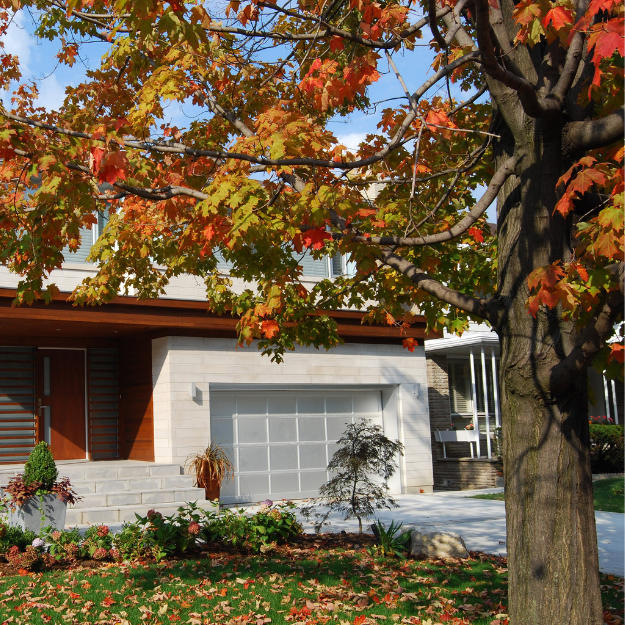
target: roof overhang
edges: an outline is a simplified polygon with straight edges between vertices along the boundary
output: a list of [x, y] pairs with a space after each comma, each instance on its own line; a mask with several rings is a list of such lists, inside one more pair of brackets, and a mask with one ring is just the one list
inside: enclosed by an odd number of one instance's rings
[[426, 354], [436, 354], [445, 355], [453, 357], [468, 357], [472, 350], [476, 353], [480, 354], [481, 348], [485, 348], [486, 355], [491, 355], [492, 351], [499, 357], [499, 338], [495, 332], [468, 332], [461, 336], [448, 337], [431, 340], [426, 340], [424, 343]]
[[[17, 291], [11, 289], [0, 289], [0, 345], [16, 342], [18, 337], [50, 337], [80, 339], [102, 339], [115, 340], [143, 335], [153, 337], [174, 335], [235, 338], [238, 317], [226, 314], [220, 315], [209, 312], [206, 301], [166, 299], [162, 298], [145, 300], [134, 297], [116, 297], [110, 303], [94, 306], [78, 306], [69, 301], [69, 294], [61, 293], [47, 304], [39, 300], [30, 305], [12, 306]], [[372, 325], [363, 322], [365, 313], [357, 311], [340, 311], [323, 311], [337, 323], [339, 337], [348, 342], [364, 342], [400, 344], [403, 338], [415, 338], [421, 345], [426, 338], [437, 337], [435, 333], [427, 333], [425, 319], [421, 316], [417, 317], [414, 324], [401, 333], [396, 327], [378, 324]]]

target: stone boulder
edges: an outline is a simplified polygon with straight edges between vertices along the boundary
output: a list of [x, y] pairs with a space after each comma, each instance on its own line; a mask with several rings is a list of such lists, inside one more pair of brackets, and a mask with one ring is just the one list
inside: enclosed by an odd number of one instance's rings
[[410, 554], [417, 557], [438, 558], [464, 558], [469, 556], [468, 552], [462, 536], [455, 532], [439, 530], [429, 526], [410, 526], [402, 529], [411, 529]]

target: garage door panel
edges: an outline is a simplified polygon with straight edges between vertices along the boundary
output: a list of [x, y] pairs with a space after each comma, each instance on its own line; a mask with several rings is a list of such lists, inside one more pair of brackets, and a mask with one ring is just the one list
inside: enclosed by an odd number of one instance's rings
[[211, 417], [217, 417], [222, 416], [230, 418], [236, 411], [236, 395], [212, 395], [210, 399], [210, 407]]
[[325, 469], [327, 465], [326, 456], [326, 445], [299, 445], [300, 463], [300, 469]]
[[237, 406], [236, 410], [239, 415], [267, 415], [267, 396], [263, 394], [264, 395], [237, 395]]
[[296, 404], [296, 397], [292, 395], [286, 395], [278, 393], [268, 396], [268, 412], [270, 415], [287, 414], [295, 414], [297, 409]]
[[375, 414], [379, 413], [381, 407], [380, 404], [380, 393], [364, 393], [361, 395], [353, 395], [353, 413], [360, 415], [371, 413]]
[[267, 424], [266, 419], [258, 418], [239, 418], [237, 420], [238, 444], [251, 443], [260, 443], [267, 442]]
[[291, 417], [289, 418], [269, 418], [269, 432], [270, 442], [297, 442], [297, 423], [295, 418]]
[[325, 423], [325, 419], [321, 418], [311, 418], [301, 417], [298, 419], [299, 439], [301, 441], [317, 441], [326, 440]]
[[300, 489], [299, 484], [299, 475], [296, 473], [289, 473], [279, 474], [271, 474], [271, 494], [274, 495], [292, 493], [298, 493]]
[[327, 414], [347, 414], [351, 415], [352, 411], [352, 400], [351, 396], [334, 396], [330, 395], [326, 397], [326, 410]]
[[273, 446], [270, 447], [270, 462], [271, 470], [298, 470], [298, 449], [296, 445], [291, 445]]
[[325, 407], [324, 396], [319, 394], [315, 395], [299, 395], [297, 398], [297, 410], [298, 414], [318, 414], [322, 415], [325, 414]]
[[239, 478], [239, 489], [241, 497], [245, 498], [249, 501], [256, 501], [258, 494], [270, 494], [269, 475], [241, 475]]
[[239, 473], [252, 472], [261, 472], [269, 470], [268, 459], [268, 449], [264, 446], [251, 446], [249, 447], [239, 447], [238, 452], [238, 469]]
[[235, 441], [234, 432], [234, 427], [235, 423], [232, 418], [232, 416], [225, 418], [211, 418], [211, 439], [221, 445], [233, 445]]
[[318, 491], [321, 486], [326, 482], [326, 471], [320, 472], [301, 472], [300, 475], [301, 485], [301, 489], [303, 492]]
[[329, 417], [327, 419], [327, 428], [328, 440], [335, 441], [339, 439], [345, 431], [347, 427], [347, 425], [353, 422], [351, 416], [349, 417], [337, 417], [339, 418]]

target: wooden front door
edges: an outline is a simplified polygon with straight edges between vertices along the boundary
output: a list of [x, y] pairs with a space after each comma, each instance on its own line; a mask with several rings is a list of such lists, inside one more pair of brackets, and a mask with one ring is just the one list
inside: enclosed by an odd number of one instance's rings
[[85, 402], [85, 352], [81, 350], [47, 349], [38, 349], [38, 392], [39, 418], [38, 439], [50, 443], [55, 460], [85, 459], [86, 455]]

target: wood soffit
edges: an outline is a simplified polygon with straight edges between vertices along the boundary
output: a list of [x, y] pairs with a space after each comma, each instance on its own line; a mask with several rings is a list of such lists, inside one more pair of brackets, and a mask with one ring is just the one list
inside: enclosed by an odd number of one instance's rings
[[[39, 301], [32, 304], [16, 307], [12, 304], [16, 294], [14, 290], [0, 288], [0, 339], [19, 336], [24, 336], [121, 339], [125, 337], [142, 335], [153, 337], [170, 335], [235, 337], [238, 318], [231, 315], [217, 315], [207, 311], [207, 303], [199, 301], [166, 299], [143, 300], [133, 297], [117, 297], [110, 303], [99, 306], [77, 306], [68, 301], [69, 294], [60, 294], [49, 304]], [[358, 341], [395, 344], [408, 337], [417, 339], [420, 345], [425, 338], [439, 338], [440, 334], [426, 333], [425, 318], [418, 316], [414, 325], [403, 334], [395, 327], [378, 324], [373, 325], [361, 323], [365, 313], [354, 311], [330, 311], [326, 313], [337, 322], [339, 335], [348, 342]]]

